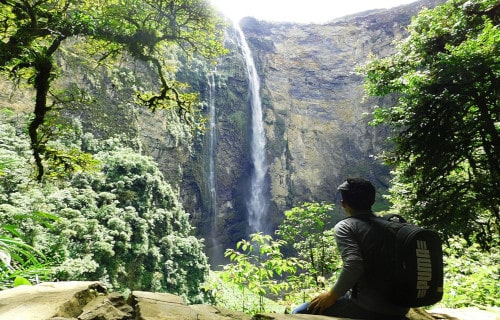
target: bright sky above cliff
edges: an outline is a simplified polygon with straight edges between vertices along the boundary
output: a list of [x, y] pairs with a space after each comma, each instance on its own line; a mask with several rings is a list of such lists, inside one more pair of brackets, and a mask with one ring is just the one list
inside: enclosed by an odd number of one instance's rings
[[417, 1], [415, 0], [210, 0], [211, 3], [226, 16], [237, 21], [242, 17], [251, 16], [261, 20], [277, 22], [292, 22], [305, 23], [314, 22], [318, 23], [325, 22], [344, 16], [368, 10], [389, 8]]

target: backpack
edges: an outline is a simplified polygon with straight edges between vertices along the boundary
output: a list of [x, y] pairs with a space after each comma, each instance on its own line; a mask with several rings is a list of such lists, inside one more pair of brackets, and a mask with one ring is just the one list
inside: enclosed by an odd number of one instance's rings
[[369, 223], [375, 228], [382, 231], [383, 236], [377, 235], [377, 245], [364, 250], [361, 247], [365, 265], [365, 270], [370, 281], [383, 292], [392, 303], [405, 307], [416, 307], [432, 305], [441, 300], [443, 293], [443, 266], [442, 243], [437, 232], [407, 223], [405, 219], [399, 215], [389, 215], [382, 217], [354, 217]]

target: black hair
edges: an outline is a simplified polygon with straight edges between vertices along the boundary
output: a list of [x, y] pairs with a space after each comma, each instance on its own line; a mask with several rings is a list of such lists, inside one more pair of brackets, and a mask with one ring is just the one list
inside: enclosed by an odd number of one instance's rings
[[360, 178], [349, 178], [337, 188], [342, 194], [342, 199], [347, 205], [355, 210], [370, 210], [375, 201], [375, 188], [371, 182]]

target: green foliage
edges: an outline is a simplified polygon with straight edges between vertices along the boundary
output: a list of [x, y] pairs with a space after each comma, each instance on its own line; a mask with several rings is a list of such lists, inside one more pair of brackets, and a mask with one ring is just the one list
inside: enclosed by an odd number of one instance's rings
[[[17, 225], [11, 224], [3, 224], [0, 229], [0, 289], [22, 285], [31, 285], [29, 278], [36, 282], [39, 280], [45, 280], [48, 273], [46, 266], [47, 260], [43, 253], [27, 243], [22, 239], [23, 235], [18, 230]], [[31, 215], [16, 216], [14, 219], [19, 226], [25, 220], [32, 218], [36, 221], [42, 221], [47, 227], [51, 224], [46, 224], [48, 219], [52, 220], [54, 217], [44, 214], [39, 214], [35, 213]], [[41, 220], [38, 216], [42, 216]]]
[[499, 294], [500, 254], [498, 245], [492, 247], [491, 252], [485, 252], [476, 244], [468, 245], [466, 241], [457, 237], [448, 240], [448, 244], [444, 247], [445, 259], [445, 290], [443, 298], [440, 304], [452, 308], [456, 308], [472, 306], [485, 307], [495, 307], [500, 305]]
[[[324, 286], [325, 278], [331, 277], [333, 273], [340, 269], [341, 260], [335, 245], [335, 240], [333, 234], [333, 228], [335, 221], [333, 216], [334, 208], [334, 204], [316, 203], [304, 203], [299, 207], [295, 207], [285, 212], [285, 218], [276, 232], [277, 235], [292, 245], [297, 255], [301, 260], [305, 261], [304, 270], [315, 280], [318, 287]], [[299, 283], [309, 283], [304, 279], [300, 279]]]
[[[63, 189], [55, 190], [47, 195], [48, 204], [57, 212], [61, 213], [61, 219], [53, 233], [52, 243], [58, 243], [53, 249], [53, 256], [59, 256], [61, 266], [56, 269], [56, 277], [62, 280], [95, 278], [107, 281], [118, 289], [165, 291], [182, 295], [194, 301], [202, 301], [197, 284], [203, 281], [208, 271], [207, 259], [203, 253], [203, 246], [199, 240], [192, 236], [187, 213], [182, 209], [175, 192], [164, 180], [156, 165], [151, 159], [135, 153], [131, 150], [119, 148], [115, 150], [102, 151], [95, 156], [102, 164], [101, 173], [89, 173], [83, 172], [76, 174], [70, 184]], [[90, 260], [91, 263], [81, 263]]]
[[[78, 136], [83, 135], [81, 124], [76, 120], [70, 123], [60, 123], [55, 115], [46, 116], [46, 125], [50, 128], [50, 132], [46, 132], [47, 137], [44, 141], [45, 149], [44, 162], [48, 164], [48, 168], [45, 171], [46, 179], [50, 180], [57, 179], [64, 179], [69, 178], [73, 174], [80, 171], [97, 172], [99, 163], [90, 153], [81, 150], [80, 145], [81, 140]], [[57, 137], [57, 140], [49, 140], [48, 137]]]
[[[236, 249], [226, 249], [225, 256], [230, 258], [232, 263], [225, 266], [222, 276], [225, 281], [236, 284], [243, 292], [243, 298], [241, 301], [241, 311], [253, 313], [265, 311], [264, 298], [267, 295], [272, 294], [276, 295], [281, 294], [289, 289], [289, 284], [286, 280], [286, 276], [294, 274], [301, 265], [298, 259], [294, 258], [285, 258], [281, 252], [281, 248], [285, 243], [281, 240], [275, 240], [269, 235], [264, 235], [260, 233], [251, 234], [251, 241], [242, 240], [237, 243]], [[252, 293], [259, 296], [259, 305], [257, 310], [253, 309], [247, 305], [244, 293], [245, 288]]]
[[[261, 234], [254, 234], [251, 241], [243, 240], [238, 243], [236, 249], [225, 250], [232, 263], [225, 266], [219, 277], [214, 274], [203, 287], [212, 299], [212, 303], [250, 313], [261, 312], [265, 309], [269, 310], [272, 303], [265, 297], [274, 299], [287, 310], [299, 304], [310, 300], [318, 294], [318, 283], [308, 270], [311, 264], [296, 257], [288, 258], [281, 253], [286, 246], [286, 242], [282, 240], [273, 240], [271, 236], [265, 236]], [[470, 245], [462, 238], [454, 237], [447, 240], [444, 249], [445, 271], [444, 296], [439, 305], [453, 308], [473, 306], [484, 308], [498, 306], [499, 249], [496, 241], [490, 252], [484, 252], [477, 243]], [[287, 218], [279, 228], [280, 234], [293, 240], [300, 239], [301, 233], [320, 239], [321, 232], [327, 232], [331, 230], [322, 231], [325, 227], [324, 222], [332, 210], [332, 205], [324, 204], [306, 204], [286, 212]], [[291, 267], [279, 276], [270, 270], [280, 270], [279, 265], [287, 265]], [[329, 287], [335, 282], [335, 277], [324, 279], [323, 287]], [[340, 259], [332, 263], [340, 268]], [[330, 246], [334, 247], [334, 240], [330, 239]], [[294, 225], [298, 230], [294, 231]]]
[[386, 162], [396, 167], [392, 200], [397, 206], [400, 212], [417, 220], [423, 224], [441, 230], [446, 237], [461, 233], [471, 241], [478, 241], [485, 248], [489, 248], [495, 236], [499, 233], [500, 183], [500, 119], [498, 91], [498, 81], [500, 74], [500, 37], [498, 9], [498, 0], [451, 0], [431, 10], [426, 9], [414, 18], [409, 28], [410, 36], [397, 45], [398, 52], [390, 57], [374, 60], [366, 66], [367, 79], [366, 86], [369, 94], [380, 96], [395, 94], [398, 98], [397, 105], [375, 108], [375, 123], [385, 123], [393, 128], [392, 138], [396, 148], [385, 155]]
[[[242, 240], [238, 242], [235, 249], [227, 249], [224, 255], [230, 259], [231, 263], [224, 266], [218, 277], [212, 276], [211, 280], [204, 284], [204, 288], [212, 299], [212, 303], [239, 310], [249, 313], [253, 313], [273, 310], [281, 313], [284, 309], [289, 311], [294, 306], [312, 298], [317, 292], [318, 286], [325, 287], [333, 271], [337, 270], [340, 260], [335, 248], [332, 229], [334, 220], [332, 216], [333, 204], [306, 203], [285, 213], [286, 217], [276, 233], [283, 239], [273, 239], [272, 236], [259, 233], [252, 234], [250, 240]], [[283, 253], [288, 245], [287, 241], [292, 242], [299, 255], [295, 256], [287, 256]]]
[[[247, 312], [261, 312], [265, 309], [264, 302], [264, 297], [272, 297], [288, 311], [293, 306], [309, 300], [317, 294], [318, 288], [324, 288], [329, 285], [330, 279], [335, 271], [340, 270], [341, 260], [337, 251], [333, 234], [333, 227], [336, 219], [333, 215], [334, 205], [322, 203], [305, 203], [285, 212], [285, 218], [276, 233], [282, 240], [274, 240], [270, 235], [252, 234], [250, 241], [242, 240], [237, 243], [236, 249], [227, 249], [225, 255], [233, 262], [225, 266], [220, 278], [228, 282], [237, 285], [242, 297], [239, 301], [242, 305], [240, 310]], [[260, 296], [259, 309], [246, 298], [245, 290], [250, 291], [250, 296], [255, 295]], [[294, 251], [285, 256], [283, 252], [291, 243]], [[227, 298], [218, 298], [218, 301], [227, 301]]]
[[[120, 140], [97, 141], [89, 134], [65, 135], [72, 138], [64, 142], [54, 141], [62, 146], [87, 150], [99, 164], [94, 171], [79, 171], [60, 176], [56, 179], [47, 179], [44, 184], [35, 183], [29, 178], [31, 173], [28, 167], [29, 147], [21, 130], [14, 130], [7, 120], [0, 123], [0, 159], [10, 157], [8, 162], [0, 162], [4, 179], [0, 180], [0, 223], [7, 231], [16, 232], [14, 241], [2, 236], [1, 243], [6, 243], [13, 258], [18, 258], [19, 266], [25, 270], [24, 274], [12, 272], [2, 273], [2, 279], [14, 279], [16, 275], [29, 279], [37, 274], [45, 279], [58, 280], [101, 280], [117, 290], [140, 290], [175, 293], [193, 302], [201, 302], [205, 297], [199, 286], [207, 277], [209, 266], [203, 251], [203, 242], [195, 237], [187, 215], [178, 200], [179, 195], [164, 179], [156, 164], [152, 159], [120, 146]], [[51, 266], [51, 272], [28, 269], [24, 266], [36, 265], [35, 257], [44, 262], [40, 267]], [[15, 257], [13, 249], [19, 249], [19, 254]]]
[[[133, 101], [154, 110], [175, 108], [181, 120], [191, 123], [196, 104], [197, 94], [190, 91], [187, 85], [176, 80], [172, 71], [176, 66], [165, 56], [172, 47], [177, 47], [188, 56], [196, 54], [213, 61], [216, 56], [224, 53], [222, 22], [207, 0], [127, 0], [118, 2], [111, 0], [98, 1], [92, 0], [79, 1], [73, 0], [66, 1], [52, 0], [30, 2], [13, 0], [0, 2], [0, 20], [2, 24], [0, 31], [0, 71], [6, 74], [17, 84], [25, 82], [35, 90], [35, 103], [29, 127], [29, 137], [37, 171], [38, 182], [42, 180], [46, 164], [44, 160], [51, 157], [66, 167], [72, 167], [74, 160], [86, 161], [88, 159], [80, 159], [73, 153], [62, 153], [47, 147], [47, 141], [55, 139], [46, 118], [59, 108], [66, 108], [71, 103], [66, 99], [72, 95], [52, 90], [54, 80], [61, 74], [63, 70], [55, 57], [69, 38], [83, 37], [87, 45], [84, 54], [90, 64], [105, 65], [104, 62], [118, 58], [125, 51], [135, 59], [147, 63], [156, 74], [158, 87], [154, 92], [138, 91]], [[83, 53], [74, 51], [75, 56]]]
[[207, 280], [202, 286], [210, 298], [209, 302], [213, 305], [220, 306], [232, 310], [242, 310], [242, 301], [244, 301], [245, 308], [249, 313], [254, 312], [258, 312], [262, 300], [266, 311], [266, 312], [277, 313], [282, 313], [286, 310], [282, 303], [277, 302], [271, 299], [254, 294], [245, 288], [237, 285], [233, 282], [224, 278], [221, 272], [211, 271]]

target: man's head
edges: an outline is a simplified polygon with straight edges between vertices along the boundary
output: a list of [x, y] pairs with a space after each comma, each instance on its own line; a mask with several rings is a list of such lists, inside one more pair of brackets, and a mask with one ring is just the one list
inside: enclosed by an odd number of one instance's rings
[[349, 178], [337, 188], [341, 193], [343, 203], [347, 205], [354, 210], [359, 211], [363, 211], [370, 210], [375, 201], [375, 189], [371, 182], [363, 179], [357, 178]]

